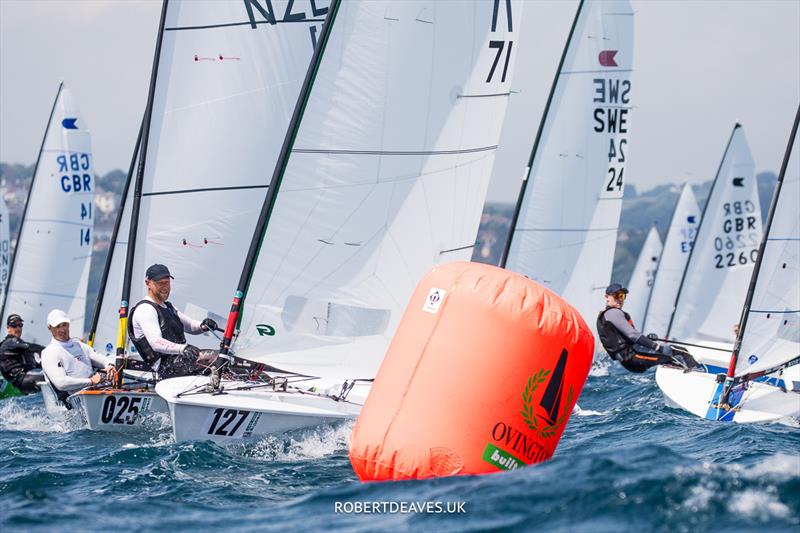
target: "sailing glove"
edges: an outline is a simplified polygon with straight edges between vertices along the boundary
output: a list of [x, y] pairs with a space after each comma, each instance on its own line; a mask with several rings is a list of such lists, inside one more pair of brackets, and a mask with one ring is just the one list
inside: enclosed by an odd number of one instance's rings
[[207, 331], [215, 331], [219, 328], [218, 327], [217, 323], [213, 320], [209, 318], [204, 318], [206, 319], [203, 319], [200, 326], [202, 330]]
[[196, 360], [200, 354], [199, 349], [195, 346], [188, 344], [183, 348], [181, 355], [187, 355]]

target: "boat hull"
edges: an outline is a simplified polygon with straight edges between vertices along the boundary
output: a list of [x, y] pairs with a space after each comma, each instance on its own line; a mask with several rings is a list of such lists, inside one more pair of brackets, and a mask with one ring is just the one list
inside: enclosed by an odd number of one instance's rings
[[140, 390], [108, 389], [106, 390], [82, 390], [70, 396], [67, 400], [73, 408], [78, 411], [89, 429], [95, 431], [126, 431], [140, 429], [147, 420], [158, 414], [165, 414], [169, 412], [166, 402], [152, 390]]
[[156, 392], [167, 401], [172, 421], [173, 431], [176, 442], [195, 440], [209, 440], [222, 443], [324, 425], [355, 418], [361, 410], [361, 404], [334, 400], [329, 397], [295, 392], [275, 391], [271, 389], [243, 390], [234, 390], [237, 386], [247, 385], [242, 382], [223, 382], [224, 390], [222, 394], [201, 393], [181, 394], [194, 387], [208, 382], [208, 378], [182, 377], [161, 381], [156, 386]]
[[704, 419], [743, 423], [768, 422], [787, 417], [800, 417], [800, 392], [793, 390], [794, 383], [786, 376], [747, 383], [747, 389], [735, 388], [729, 399], [729, 404], [734, 405], [733, 409], [726, 409], [719, 406], [719, 399], [722, 392], [723, 383], [717, 379], [717, 367], [710, 367], [710, 371], [694, 371], [686, 373], [680, 369], [661, 365], [656, 372], [656, 381], [666, 398], [668, 406], [676, 406]]

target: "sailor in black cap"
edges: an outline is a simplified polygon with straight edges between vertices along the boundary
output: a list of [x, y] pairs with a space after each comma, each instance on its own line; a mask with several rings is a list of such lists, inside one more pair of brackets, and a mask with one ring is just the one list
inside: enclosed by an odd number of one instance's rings
[[153, 264], [146, 271], [147, 297], [131, 308], [128, 332], [134, 345], [144, 360], [162, 379], [199, 373], [202, 369], [197, 363], [199, 348], [187, 343], [185, 333], [196, 334], [218, 329], [216, 322], [209, 318], [199, 321], [190, 318], [175, 309], [168, 300], [171, 290], [171, 279], [174, 279], [165, 265]]
[[605, 291], [606, 306], [604, 310], [599, 313], [597, 320], [597, 330], [602, 344], [611, 358], [619, 362], [628, 370], [635, 373], [642, 373], [654, 366], [662, 364], [673, 364], [689, 370], [698, 365], [687, 352], [675, 353], [669, 344], [661, 344], [637, 331], [629, 314], [622, 309], [628, 290], [618, 283], [611, 283]]
[[38, 392], [39, 388], [36, 383], [43, 380], [39, 359], [36, 355], [42, 352], [44, 347], [35, 343], [24, 342], [21, 338], [24, 321], [19, 314], [10, 314], [7, 319], [7, 335], [0, 344], [0, 371], [5, 379], [22, 392], [26, 394]]

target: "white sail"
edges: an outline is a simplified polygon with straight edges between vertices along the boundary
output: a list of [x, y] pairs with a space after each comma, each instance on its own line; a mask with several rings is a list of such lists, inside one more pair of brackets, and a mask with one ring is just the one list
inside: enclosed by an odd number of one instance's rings
[[0, 302], [4, 298], [7, 285], [11, 259], [10, 244], [9, 212], [5, 201], [3, 197], [5, 192], [1, 190], [2, 194], [0, 194]]
[[54, 308], [61, 308], [69, 314], [71, 321], [71, 334], [75, 336], [83, 335], [87, 285], [91, 259], [94, 216], [94, 191], [95, 183], [90, 135], [87, 126], [78, 111], [70, 91], [61, 84], [45, 136], [16, 246], [3, 313], [4, 317], [12, 313], [20, 314], [26, 322], [25, 335], [27, 340], [46, 344], [50, 337], [46, 323], [46, 315]]
[[701, 217], [699, 208], [691, 186], [687, 183], [683, 187], [670, 222], [649, 303], [646, 312], [646, 319], [643, 326], [643, 332], [656, 334], [661, 338], [665, 338], [674, 307], [675, 297], [679, 288]]
[[[314, 1], [231, 2], [226, 0], [200, 1], [170, 1], [167, 5], [145, 161], [130, 300], [131, 308], [145, 295], [144, 272], [151, 263], [166, 264], [174, 277], [170, 302], [193, 318], [213, 317], [223, 325], [284, 135], [313, 51], [316, 37], [327, 12], [326, 2]], [[96, 336], [96, 346], [100, 349], [116, 344], [118, 316], [133, 193], [131, 188], [113, 257]], [[202, 347], [219, 346], [215, 336], [194, 337], [191, 342]]]
[[800, 356], [800, 136], [796, 135], [800, 111], [798, 110], [793, 132], [794, 136], [790, 146], [791, 152], [780, 189], [776, 189], [777, 201], [773, 200], [772, 224], [766, 228], [766, 240], [758, 268], [753, 296], [744, 323], [735, 372], [737, 376], [773, 368]]
[[404, 2], [343, 2], [335, 18], [265, 234], [246, 296], [236, 355], [287, 370], [335, 379], [373, 378], [410, 296], [418, 280], [434, 265], [457, 260], [468, 260], [471, 256], [509, 94], [520, 8], [519, 2], [449, 1], [420, 0]]
[[625, 309], [631, 316], [636, 325], [645, 323], [645, 313], [655, 279], [659, 260], [661, 255], [663, 246], [657, 230], [654, 225], [649, 231], [641, 250], [630, 280], [627, 286], [629, 293], [625, 303]]
[[754, 162], [742, 127], [737, 124], [734, 129], [709, 195], [686, 268], [683, 282], [677, 295], [672, 325], [667, 334], [671, 338], [683, 340], [722, 342], [732, 345], [735, 340], [734, 326], [739, 322], [762, 235], [761, 214]]
[[108, 273], [104, 292], [97, 297], [102, 298], [93, 339], [93, 347], [98, 351], [109, 355], [115, 353], [119, 324], [119, 317], [118, 310], [120, 306], [128, 236], [130, 227], [132, 198], [133, 192], [131, 187], [128, 194], [128, 198], [120, 198], [120, 208], [122, 217], [116, 241], [110, 244], [110, 248], [108, 253], [112, 254], [111, 263]]
[[528, 176], [517, 224], [513, 229], [508, 257], [505, 266], [541, 283], [567, 299], [590, 324], [603, 303], [603, 291], [610, 281], [625, 180], [633, 93], [631, 79], [633, 69], [634, 15], [628, 0], [585, 1], [578, 15], [562, 68], [556, 80], [547, 116]]

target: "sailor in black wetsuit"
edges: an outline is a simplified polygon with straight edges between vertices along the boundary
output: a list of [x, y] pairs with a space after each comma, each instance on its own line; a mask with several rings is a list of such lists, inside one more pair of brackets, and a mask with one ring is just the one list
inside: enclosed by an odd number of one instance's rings
[[170, 294], [172, 277], [166, 265], [154, 264], [147, 269], [145, 282], [148, 290], [147, 297], [131, 309], [128, 327], [128, 334], [144, 361], [158, 374], [160, 379], [197, 374], [203, 371], [204, 367], [197, 364], [200, 349], [186, 342], [185, 333], [198, 334], [217, 329], [217, 324], [210, 317], [200, 321], [191, 319], [175, 309], [167, 300]]
[[41, 345], [26, 342], [21, 339], [23, 320], [19, 314], [10, 314], [7, 319], [7, 335], [0, 345], [0, 371], [5, 379], [22, 392], [26, 394], [38, 392], [39, 388], [36, 383], [43, 380], [40, 363], [35, 354], [40, 353], [45, 348]]
[[635, 373], [642, 373], [654, 366], [662, 364], [673, 364], [689, 370], [697, 365], [696, 361], [687, 352], [675, 353], [670, 345], [658, 343], [636, 330], [630, 315], [622, 310], [628, 290], [617, 283], [613, 283], [605, 290], [606, 308], [598, 314], [597, 329], [602, 344], [612, 359], [618, 361], [628, 370]]

